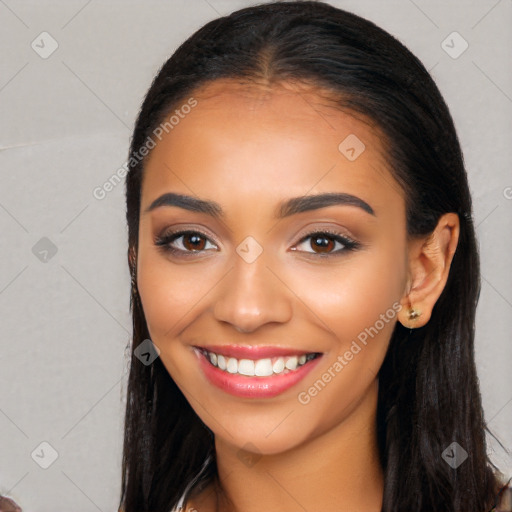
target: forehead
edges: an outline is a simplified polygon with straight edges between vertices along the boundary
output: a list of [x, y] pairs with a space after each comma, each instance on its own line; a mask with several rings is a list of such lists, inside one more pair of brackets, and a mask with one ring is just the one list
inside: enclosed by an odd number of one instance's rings
[[[298, 196], [314, 189], [319, 192], [329, 191], [354, 192], [368, 196], [381, 195], [380, 202], [386, 203], [394, 196], [400, 200], [402, 191], [387, 169], [382, 133], [369, 119], [335, 108], [331, 97], [318, 89], [286, 83], [271, 85], [239, 82], [231, 79], [215, 81], [197, 90], [191, 95], [197, 104], [165, 133], [150, 154], [145, 166], [143, 188], [143, 206], [153, 200], [158, 193], [172, 190], [204, 197], [216, 196], [221, 202], [223, 198], [232, 201], [234, 193], [243, 204], [243, 198], [260, 194], [268, 197]], [[174, 112], [181, 107], [176, 105]]]

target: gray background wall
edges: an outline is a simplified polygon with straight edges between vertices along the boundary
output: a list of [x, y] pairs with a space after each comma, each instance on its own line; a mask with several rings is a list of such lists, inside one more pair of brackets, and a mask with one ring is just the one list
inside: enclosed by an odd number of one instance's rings
[[[101, 201], [92, 195], [126, 160], [129, 138], [138, 107], [156, 71], [181, 41], [210, 19], [255, 2], [238, 0], [111, 1], [79, 0], [57, 2], [0, 0], [0, 42], [2, 49], [0, 72], [0, 225], [1, 237], [0, 294], [1, 328], [0, 377], [0, 492], [13, 496], [26, 511], [73, 510], [79, 512], [117, 510], [120, 481], [123, 400], [127, 365], [124, 352], [129, 342], [129, 276], [126, 263], [126, 233], [122, 182]], [[330, 3], [352, 11], [377, 23], [404, 42], [431, 71], [453, 114], [464, 152], [472, 190], [482, 261], [483, 284], [477, 320], [476, 356], [486, 417], [491, 429], [509, 450], [512, 445], [512, 328], [512, 274], [510, 270], [512, 202], [511, 144], [512, 84], [512, 0], [470, 0], [453, 2], [418, 0], [334, 0]], [[511, 458], [490, 438], [492, 458], [511, 476]]]

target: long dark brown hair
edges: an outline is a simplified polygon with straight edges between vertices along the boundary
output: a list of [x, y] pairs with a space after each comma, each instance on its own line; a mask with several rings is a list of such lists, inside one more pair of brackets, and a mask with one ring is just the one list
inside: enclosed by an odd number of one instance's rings
[[[380, 455], [385, 474], [382, 512], [486, 512], [492, 507], [499, 483], [486, 451], [485, 425], [474, 359], [474, 323], [480, 287], [479, 259], [472, 216], [472, 205], [462, 153], [451, 114], [431, 76], [417, 58], [395, 38], [368, 20], [322, 2], [306, 1], [283, 1], [248, 7], [207, 23], [184, 42], [161, 68], [148, 91], [134, 127], [126, 186], [129, 263], [133, 279], [131, 306], [133, 321], [133, 344], [127, 396], [120, 508], [125, 512], [168, 512], [176, 505], [189, 484], [204, 466], [199, 488], [217, 477], [213, 435], [193, 410], [159, 359], [147, 366], [132, 353], [142, 341], [150, 337], [136, 285], [136, 259], [144, 159], [139, 159], [139, 151], [162, 120], [201, 86], [216, 79], [225, 78], [272, 83], [286, 81], [313, 84], [335, 98], [339, 109], [358, 113], [371, 120], [383, 132], [388, 168], [406, 195], [407, 232], [410, 236], [431, 234], [442, 214], [455, 211], [460, 217], [460, 237], [447, 282], [426, 326], [411, 331], [397, 323], [380, 373], [377, 424]], [[442, 457], [442, 452], [455, 441], [469, 454], [467, 459], [454, 470]]]

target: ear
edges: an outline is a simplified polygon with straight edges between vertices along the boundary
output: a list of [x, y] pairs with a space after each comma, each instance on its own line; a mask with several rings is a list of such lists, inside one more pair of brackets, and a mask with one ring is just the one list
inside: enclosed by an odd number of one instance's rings
[[[401, 300], [402, 308], [398, 314], [398, 319], [403, 326], [409, 328], [423, 327], [430, 319], [433, 307], [444, 289], [449, 273], [452, 260], [458, 243], [460, 226], [459, 218], [456, 213], [447, 213], [441, 216], [436, 227], [432, 233], [425, 237], [415, 238], [409, 242], [409, 268], [407, 288]], [[410, 315], [412, 308], [417, 314]]]

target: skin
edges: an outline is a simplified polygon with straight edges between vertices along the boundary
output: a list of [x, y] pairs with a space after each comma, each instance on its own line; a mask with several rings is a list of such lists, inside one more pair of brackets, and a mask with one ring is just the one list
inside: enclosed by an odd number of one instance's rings
[[[195, 92], [198, 105], [156, 144], [147, 162], [142, 189], [141, 213], [162, 193], [175, 192], [218, 202], [224, 211], [223, 219], [166, 205], [141, 215], [137, 259], [138, 287], [152, 340], [160, 350], [161, 360], [200, 418], [214, 432], [220, 485], [212, 484], [186, 505], [201, 511], [380, 511], [384, 481], [376, 441], [377, 376], [397, 320], [411, 329], [425, 324], [445, 284], [459, 235], [458, 215], [445, 213], [431, 237], [408, 239], [403, 192], [386, 167], [378, 129], [333, 107], [315, 89], [288, 83], [247, 85], [220, 79]], [[274, 398], [260, 399], [237, 398], [211, 385], [200, 370], [191, 346], [211, 343], [295, 347], [303, 352], [323, 352], [322, 360], [300, 383]], [[277, 220], [274, 215], [280, 200], [328, 192], [342, 192], [355, 195], [373, 207], [375, 217], [355, 206], [335, 205]], [[358, 335], [377, 321], [393, 304], [403, 306], [351, 359], [306, 405], [298, 400], [298, 393], [306, 391], [346, 353]], [[181, 237], [172, 246], [190, 252], [189, 259], [163, 253], [154, 243], [156, 237], [169, 228], [198, 230], [207, 235], [199, 252]], [[360, 242], [359, 250], [338, 252], [340, 245], [329, 238], [331, 257], [321, 257], [323, 250], [305, 235], [329, 228]], [[264, 250], [254, 262], [248, 264], [235, 250], [248, 235], [254, 238]], [[352, 162], [337, 149], [350, 133], [365, 143], [365, 150]], [[407, 319], [410, 304], [422, 313], [416, 320]]]

